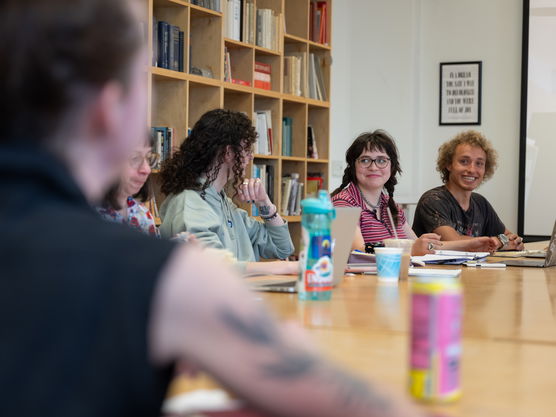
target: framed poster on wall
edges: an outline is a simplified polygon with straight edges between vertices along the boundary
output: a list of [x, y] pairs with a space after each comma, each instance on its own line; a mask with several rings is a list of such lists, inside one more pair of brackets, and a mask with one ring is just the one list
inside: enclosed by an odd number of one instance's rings
[[482, 61], [472, 61], [470, 62], [450, 62], [440, 63], [440, 88], [439, 125], [481, 125], [481, 85]]

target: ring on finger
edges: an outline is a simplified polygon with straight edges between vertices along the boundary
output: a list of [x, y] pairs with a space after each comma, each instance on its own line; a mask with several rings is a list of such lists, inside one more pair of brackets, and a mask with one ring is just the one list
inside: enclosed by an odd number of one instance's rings
[[428, 245], [428, 249], [429, 251], [434, 249], [434, 244], [431, 242], [429, 242]]

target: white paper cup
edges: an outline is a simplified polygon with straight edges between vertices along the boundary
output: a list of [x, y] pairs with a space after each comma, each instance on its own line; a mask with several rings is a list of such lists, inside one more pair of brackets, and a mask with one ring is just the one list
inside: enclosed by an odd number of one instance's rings
[[400, 272], [400, 279], [404, 280], [408, 278], [408, 273], [410, 262], [411, 253], [414, 240], [410, 239], [385, 239], [384, 243], [386, 247], [402, 248], [403, 249], [401, 261]]
[[399, 279], [402, 254], [404, 248], [390, 247], [376, 247], [375, 251], [377, 266], [377, 275], [379, 281], [396, 281]]

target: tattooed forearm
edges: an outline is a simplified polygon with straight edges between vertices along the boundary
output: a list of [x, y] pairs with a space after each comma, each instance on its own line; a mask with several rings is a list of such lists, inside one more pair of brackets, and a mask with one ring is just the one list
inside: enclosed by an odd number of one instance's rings
[[245, 339], [256, 344], [269, 346], [276, 343], [276, 327], [274, 323], [267, 313], [263, 311], [251, 320], [239, 316], [237, 313], [226, 307], [223, 307], [220, 311], [219, 315], [224, 324], [230, 329], [234, 331]]
[[261, 366], [261, 372], [269, 377], [287, 379], [293, 379], [307, 374], [313, 367], [315, 363], [313, 356], [304, 351], [286, 346], [279, 340], [277, 330], [273, 321], [265, 311], [260, 311], [257, 316], [250, 319], [242, 318], [231, 310], [225, 308], [221, 310], [220, 315], [224, 323], [232, 330], [250, 342], [270, 349], [275, 355], [273, 360], [266, 363]]
[[352, 410], [362, 411], [368, 415], [387, 415], [391, 409], [391, 405], [386, 398], [373, 390], [371, 386], [364, 381], [337, 368], [307, 351], [287, 345], [281, 338], [279, 331], [271, 317], [263, 310], [259, 311], [253, 317], [243, 317], [228, 307], [223, 307], [218, 314], [227, 328], [246, 341], [261, 348], [268, 349], [273, 355], [262, 363], [254, 365], [263, 377], [277, 380], [281, 380], [285, 383], [306, 380], [308, 385], [315, 387], [315, 383], [322, 392], [327, 392], [330, 397], [337, 401], [339, 406], [347, 411]]
[[382, 415], [391, 409], [391, 403], [382, 395], [373, 390], [370, 384], [339, 369], [337, 369], [327, 364], [326, 366], [328, 369], [324, 372], [325, 376], [322, 378], [323, 382], [327, 382], [335, 387], [332, 391], [336, 392], [338, 400], [348, 409], [365, 409], [378, 415]]

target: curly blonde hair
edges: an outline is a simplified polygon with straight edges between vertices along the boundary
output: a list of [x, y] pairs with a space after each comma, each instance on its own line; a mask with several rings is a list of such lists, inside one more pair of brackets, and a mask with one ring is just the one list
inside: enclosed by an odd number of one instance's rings
[[443, 183], [447, 183], [449, 178], [449, 172], [448, 167], [452, 162], [458, 145], [465, 144], [481, 148], [486, 153], [485, 170], [483, 181], [486, 181], [492, 177], [496, 169], [498, 156], [492, 145], [479, 131], [469, 130], [458, 134], [448, 142], [446, 142], [439, 147], [436, 171], [440, 172]]

